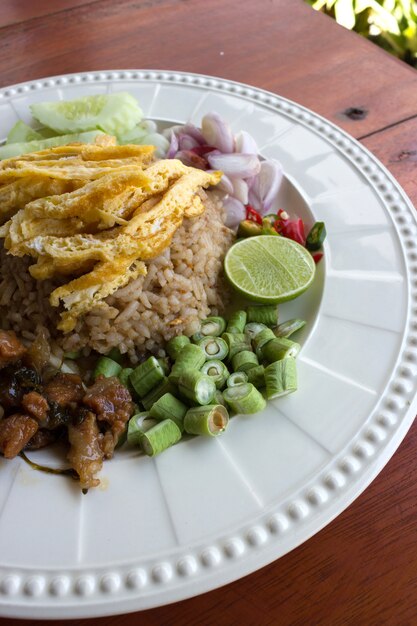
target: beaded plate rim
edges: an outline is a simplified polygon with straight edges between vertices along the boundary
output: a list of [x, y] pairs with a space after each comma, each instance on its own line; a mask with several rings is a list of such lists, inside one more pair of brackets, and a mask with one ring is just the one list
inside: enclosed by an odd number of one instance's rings
[[204, 544], [178, 548], [163, 560], [148, 558], [134, 565], [70, 570], [52, 568], [39, 572], [28, 569], [0, 566], [0, 614], [4, 616], [41, 618], [84, 617], [102, 616], [151, 608], [197, 595], [236, 580], [264, 566], [295, 548], [329, 523], [360, 495], [391, 458], [412, 424], [417, 407], [417, 221], [412, 203], [387, 169], [363, 146], [347, 133], [321, 116], [298, 104], [273, 93], [237, 82], [211, 76], [183, 72], [154, 70], [111, 70], [68, 74], [18, 84], [0, 89], [0, 104], [20, 95], [39, 90], [73, 84], [136, 81], [186, 85], [235, 95], [296, 121], [325, 138], [341, 153], [358, 167], [378, 195], [394, 223], [399, 236], [406, 265], [406, 279], [408, 290], [408, 317], [402, 346], [384, 394], [365, 425], [342, 452], [338, 454], [314, 480], [279, 507], [270, 507], [259, 515], [255, 523], [247, 523], [233, 532]]

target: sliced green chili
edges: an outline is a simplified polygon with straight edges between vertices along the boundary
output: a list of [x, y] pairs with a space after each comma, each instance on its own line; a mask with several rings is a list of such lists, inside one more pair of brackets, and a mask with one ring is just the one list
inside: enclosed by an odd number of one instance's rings
[[266, 393], [268, 400], [286, 395], [297, 390], [297, 377], [296, 362], [294, 358], [290, 357], [279, 361], [272, 363], [265, 368]]
[[184, 428], [183, 421], [188, 408], [183, 402], [170, 393], [166, 393], [158, 399], [152, 406], [149, 411], [149, 415], [157, 420], [170, 419], [175, 422], [182, 432]]
[[181, 431], [175, 422], [170, 419], [166, 419], [159, 422], [143, 434], [140, 440], [141, 447], [145, 454], [149, 456], [155, 456], [176, 443], [181, 439]]
[[263, 365], [259, 365], [259, 366], [252, 368], [246, 372], [248, 378], [248, 382], [254, 385], [257, 389], [261, 388], [265, 386], [265, 382], [264, 373], [265, 369]]
[[255, 353], [251, 351], [245, 350], [238, 353], [233, 357], [232, 362], [233, 370], [236, 372], [246, 372], [250, 369], [259, 365], [258, 359]]
[[266, 405], [266, 401], [260, 392], [255, 387], [255, 386], [249, 383], [245, 383], [227, 388], [223, 393], [224, 398], [229, 406], [237, 413], [246, 414], [251, 414], [256, 413], [264, 409]]
[[217, 389], [221, 389], [224, 385], [226, 381], [230, 374], [226, 366], [222, 361], [218, 360], [209, 360], [201, 367], [200, 371], [205, 374], [211, 377], [215, 384]]
[[300, 350], [300, 346], [301, 345], [286, 338], [280, 337], [272, 340], [265, 344], [261, 349], [263, 359], [270, 363], [291, 357], [296, 357]]
[[175, 362], [169, 375], [169, 379], [175, 383], [177, 383], [182, 373], [191, 370], [199, 371], [206, 360], [206, 355], [202, 347], [191, 343], [186, 345], [185, 345], [177, 357]]
[[189, 409], [184, 418], [184, 427], [186, 432], [190, 434], [208, 436], [216, 436], [224, 432], [227, 427], [229, 419], [229, 415], [227, 410], [222, 404], [214, 404], [214, 405], [195, 407]]
[[175, 396], [176, 389], [175, 385], [166, 377], [161, 381], [161, 383], [151, 390], [141, 401], [145, 409], [149, 410], [158, 399], [166, 393], [171, 393]]
[[133, 371], [129, 378], [132, 385], [139, 397], [141, 398], [145, 397], [148, 393], [164, 379], [164, 372], [157, 359], [153, 356], [151, 356], [137, 367]]
[[231, 387], [245, 383], [248, 381], [248, 376], [245, 372], [241, 371], [242, 372], [235, 372], [229, 376], [226, 382], [227, 382], [227, 387]]
[[251, 220], [242, 220], [239, 224], [237, 234], [237, 238], [244, 238], [253, 236], [257, 236], [262, 234], [262, 229], [261, 225]]
[[199, 340], [197, 345], [201, 347], [204, 351], [206, 360], [213, 360], [211, 359], [221, 360], [225, 359], [228, 354], [229, 349], [227, 344], [225, 340], [220, 337], [209, 336]]
[[206, 336], [219, 336], [225, 331], [226, 327], [226, 321], [224, 318], [217, 316], [213, 316], [202, 320], [200, 330], [192, 336], [192, 341], [197, 342], [201, 339]]
[[108, 357], [102, 356], [97, 360], [96, 366], [94, 370], [93, 377], [95, 379], [100, 375], [101, 375], [107, 378], [119, 375], [122, 369], [121, 365], [116, 362]]
[[306, 325], [306, 321], [299, 319], [292, 319], [278, 325], [274, 330], [275, 335], [278, 337], [283, 337], [287, 338], [302, 328]]
[[259, 305], [257, 306], [249, 306], [247, 309], [247, 316], [248, 322], [255, 322], [262, 323], [270, 327], [278, 325], [278, 305]]
[[238, 333], [240, 334], [244, 332], [245, 324], [246, 326], [247, 315], [246, 311], [242, 310], [238, 310], [233, 313], [230, 318], [227, 324], [226, 332], [231, 333]]
[[183, 335], [174, 337], [167, 342], [166, 346], [166, 350], [171, 358], [174, 360], [176, 360], [181, 351], [186, 345], [190, 343], [189, 337]]
[[324, 222], [316, 222], [311, 229], [308, 234], [306, 240], [306, 248], [311, 251], [315, 251], [319, 250], [322, 246], [326, 237], [326, 230]]

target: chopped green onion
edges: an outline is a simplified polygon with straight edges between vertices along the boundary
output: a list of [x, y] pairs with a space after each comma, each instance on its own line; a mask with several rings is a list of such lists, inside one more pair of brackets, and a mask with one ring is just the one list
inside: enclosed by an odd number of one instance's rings
[[222, 337], [225, 341], [227, 345], [229, 350], [228, 359], [231, 361], [235, 354], [244, 350], [250, 350], [251, 346], [248, 337], [242, 333], [223, 333]]
[[257, 236], [262, 234], [262, 227], [254, 221], [250, 220], [242, 220], [239, 224], [237, 234], [237, 238], [244, 238], [253, 236]]
[[218, 360], [209, 360], [201, 367], [200, 371], [205, 374], [211, 377], [215, 384], [217, 389], [221, 389], [224, 385], [226, 381], [230, 374], [226, 366], [222, 361]]
[[82, 356], [82, 353], [79, 351], [70, 351], [72, 352], [68, 352], [64, 353], [64, 359], [76, 360]]
[[175, 422], [170, 419], [166, 419], [161, 421], [145, 432], [143, 434], [140, 440], [140, 444], [145, 454], [149, 456], [155, 456], [176, 443], [181, 439], [181, 431]]
[[268, 329], [268, 328], [265, 324], [254, 322], [252, 322], [247, 324], [246, 323], [244, 331], [247, 336], [248, 336], [249, 340], [253, 340], [255, 336], [261, 332], [263, 330]]
[[258, 359], [262, 359], [262, 349], [267, 343], [276, 338], [275, 334], [272, 330], [268, 328], [268, 329], [262, 331], [255, 336], [252, 342], [255, 351]]
[[231, 387], [245, 383], [248, 381], [248, 377], [246, 373], [242, 371], [243, 372], [235, 372], [228, 377], [227, 382], [227, 387]]
[[283, 337], [281, 338], [275, 338], [264, 345], [261, 349], [263, 359], [270, 363], [291, 357], [296, 357], [300, 350], [300, 344], [297, 343]]
[[265, 382], [264, 373], [265, 369], [263, 365], [258, 366], [253, 368], [247, 371], [248, 382], [254, 385], [257, 389], [261, 388], [265, 386]]
[[279, 361], [272, 363], [265, 368], [266, 393], [268, 400], [286, 395], [297, 390], [297, 377], [296, 362], [294, 358], [290, 357]]
[[244, 332], [244, 330], [247, 318], [247, 313], [243, 310], [238, 310], [233, 313], [228, 321], [227, 326], [226, 332], [231, 333], [238, 333], [240, 334]]
[[122, 369], [121, 365], [120, 365], [113, 360], [105, 356], [103, 356], [98, 359], [93, 374], [93, 378], [96, 379], [100, 374], [107, 378], [115, 376], [118, 376]]
[[316, 222], [311, 229], [308, 234], [306, 240], [306, 248], [311, 251], [316, 251], [320, 249], [326, 237], [326, 230], [324, 222]]
[[133, 368], [123, 368], [119, 374], [118, 377], [121, 384], [128, 388], [131, 386], [129, 378], [132, 372], [134, 371]]
[[199, 331], [192, 336], [192, 341], [197, 342], [201, 339], [206, 336], [219, 336], [225, 331], [226, 327], [226, 321], [221, 317], [212, 316], [207, 318], [201, 322], [201, 327]]
[[181, 351], [186, 345], [190, 343], [189, 337], [183, 335], [174, 337], [167, 342], [166, 346], [166, 350], [171, 358], [174, 360], [176, 360]]
[[233, 370], [236, 372], [246, 372], [250, 369], [259, 365], [258, 359], [256, 355], [251, 351], [245, 350], [238, 353], [233, 357], [232, 362]]
[[266, 405], [266, 401], [260, 392], [251, 383], [244, 383], [226, 389], [223, 394], [227, 403], [236, 413], [247, 414], [251, 414], [256, 413], [264, 409]]
[[159, 357], [161, 358], [157, 358], [157, 360], [161, 367], [163, 371], [165, 376], [169, 376], [168, 375], [170, 372], [170, 367], [169, 358], [167, 357]]
[[171, 393], [174, 395], [176, 391], [175, 385], [165, 376], [161, 383], [151, 390], [141, 401], [143, 405], [146, 410], [150, 410], [154, 403], [161, 397], [166, 393]]
[[180, 376], [178, 383], [178, 388], [182, 396], [190, 400], [195, 404], [204, 405], [208, 405], [212, 401], [216, 388], [215, 384], [211, 377], [206, 375], [199, 371], [193, 369], [185, 372]]
[[120, 353], [119, 349], [118, 349], [114, 347], [106, 354], [107, 357], [115, 361], [120, 364], [123, 358], [122, 354]]
[[184, 428], [187, 433], [197, 435], [212, 436], [216, 436], [224, 432], [228, 424], [229, 416], [227, 409], [222, 404], [214, 405], [195, 407], [189, 409], [184, 418]]
[[265, 324], [267, 326], [276, 326], [278, 323], [278, 305], [259, 305], [257, 306], [249, 306], [247, 309], [247, 314], [248, 322], [256, 322]]
[[128, 423], [127, 436], [127, 442], [131, 445], [140, 445], [140, 440], [144, 433], [156, 424], [157, 420], [151, 418], [148, 412], [141, 412], [136, 414], [131, 417]]
[[283, 337], [287, 338], [305, 326], [306, 321], [299, 319], [292, 319], [278, 325], [274, 330], [275, 335], [278, 337]]
[[164, 379], [164, 373], [157, 359], [153, 355], [146, 360], [137, 367], [136, 367], [130, 376], [130, 381], [133, 387], [140, 398], [144, 397], [159, 383]]
[[126, 443], [127, 439], [127, 426], [126, 426], [122, 433], [119, 435], [118, 440], [115, 446], [115, 449], [119, 449], [120, 448]]
[[228, 346], [225, 340], [220, 337], [215, 337], [209, 336], [199, 340], [197, 345], [201, 347], [204, 351], [206, 360], [222, 360], [227, 357], [228, 351]]
[[188, 409], [186, 405], [170, 393], [166, 393], [158, 399], [149, 410], [149, 415], [157, 420], [170, 419], [175, 422], [182, 432], [184, 429], [183, 421]]

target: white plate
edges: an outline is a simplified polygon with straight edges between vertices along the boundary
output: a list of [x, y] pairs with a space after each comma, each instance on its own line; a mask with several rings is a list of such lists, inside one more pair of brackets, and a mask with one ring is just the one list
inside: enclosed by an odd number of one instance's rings
[[268, 92], [221, 79], [181, 73], [148, 71], [110, 71], [57, 77], [0, 90], [0, 137], [4, 137], [17, 119], [29, 120], [29, 105], [35, 101], [67, 99], [83, 95], [125, 90], [137, 97], [147, 116], [161, 121], [200, 121], [204, 112], [217, 111], [230, 121], [234, 130], [245, 129], [254, 135], [263, 155], [280, 159], [287, 175], [279, 202], [308, 218], [326, 221], [328, 237], [314, 289], [282, 309], [283, 318], [296, 314], [310, 320], [298, 361], [299, 392], [272, 404], [259, 416], [234, 418], [226, 434], [217, 440], [196, 439], [175, 446], [154, 460], [122, 453], [104, 466], [102, 487], [83, 496], [71, 481], [33, 471], [21, 460], [0, 461], [0, 614], [23, 617], [90, 617], [138, 610], [180, 600], [231, 582], [282, 556], [326, 525], [360, 494], [390, 458], [407, 431], [416, 412], [417, 360], [417, 227], [412, 205], [390, 174], [366, 149], [338, 128], [308, 110]]

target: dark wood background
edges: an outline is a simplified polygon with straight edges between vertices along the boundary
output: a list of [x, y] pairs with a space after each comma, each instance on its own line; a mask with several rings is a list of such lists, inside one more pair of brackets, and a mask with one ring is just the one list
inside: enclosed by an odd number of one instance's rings
[[[417, 204], [417, 72], [321, 14], [316, 13], [301, 0], [35, 0], [2, 0], [0, 7], [0, 86], [62, 73], [104, 69], [148, 68], [181, 70], [210, 74], [259, 86], [299, 102], [336, 123], [367, 145], [392, 172]], [[417, 461], [416, 457], [417, 429], [414, 425], [390, 462], [362, 496], [325, 529], [288, 555], [257, 572], [223, 588], [180, 603], [135, 614], [90, 620], [71, 620], [74, 625], [120, 626], [235, 625], [308, 626], [312, 625], [347, 626], [413, 625], [417, 623]], [[0, 619], [0, 626], [20, 624], [18, 620]]]

